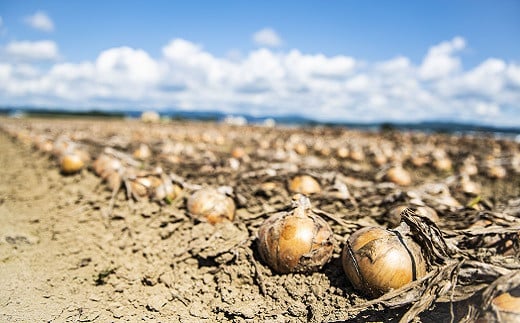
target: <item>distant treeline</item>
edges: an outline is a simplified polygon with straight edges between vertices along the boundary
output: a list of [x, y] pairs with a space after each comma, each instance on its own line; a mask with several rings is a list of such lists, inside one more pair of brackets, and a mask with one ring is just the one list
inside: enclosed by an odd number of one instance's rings
[[28, 109], [14, 108], [0, 108], [0, 115], [17, 116], [33, 117], [50, 118], [75, 118], [79, 117], [94, 118], [124, 118], [125, 114], [121, 112], [109, 112], [96, 110], [82, 111], [56, 110], [26, 108]]
[[[263, 122], [267, 119], [271, 119], [280, 125], [303, 126], [316, 126], [345, 127], [354, 129], [376, 131], [414, 131], [444, 133], [488, 133], [503, 134], [509, 136], [520, 135], [520, 127], [502, 127], [445, 121], [431, 121], [412, 123], [400, 123], [378, 122], [368, 123], [346, 122], [322, 122], [308, 118], [296, 115], [269, 116], [261, 117], [244, 114], [233, 114], [233, 116], [239, 116], [244, 118], [248, 123], [255, 124], [259, 124]], [[0, 115], [33, 117], [54, 118], [139, 118], [142, 112], [137, 110], [110, 111], [96, 110], [97, 109], [83, 111], [60, 109], [42, 109], [26, 107], [5, 107], [0, 109]], [[175, 120], [222, 121], [229, 115], [216, 111], [190, 111], [171, 109], [170, 110], [160, 111], [160, 116]]]

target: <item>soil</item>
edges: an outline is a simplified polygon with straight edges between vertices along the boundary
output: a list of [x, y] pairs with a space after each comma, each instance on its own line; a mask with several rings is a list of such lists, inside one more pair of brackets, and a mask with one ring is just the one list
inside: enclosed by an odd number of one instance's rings
[[[112, 321], [213, 322], [218, 321], [251, 322], [266, 321], [277, 322], [398, 321], [409, 308], [410, 304], [392, 308], [379, 303], [362, 308], [370, 300], [352, 287], [342, 270], [340, 256], [345, 239], [355, 230], [364, 226], [386, 226], [390, 221], [386, 215], [392, 207], [422, 199], [439, 213], [441, 229], [448, 231], [467, 228], [476, 221], [489, 218], [493, 212], [519, 219], [520, 176], [514, 160], [520, 151], [520, 145], [511, 140], [479, 135], [472, 136], [389, 132], [361, 132], [340, 128], [272, 128], [252, 126], [234, 126], [209, 122], [172, 122], [147, 125], [136, 120], [4, 119], [0, 124], [0, 241], [0, 322], [108, 322]], [[275, 274], [260, 258], [256, 246], [257, 229], [270, 214], [289, 207], [292, 195], [286, 184], [296, 174], [309, 174], [320, 181], [322, 191], [310, 196], [313, 207], [323, 211], [334, 233], [335, 243], [332, 259], [316, 273]], [[116, 194], [111, 209], [112, 191], [92, 169], [92, 162], [107, 146], [130, 155], [142, 142], [152, 147], [152, 157], [139, 162], [138, 170], [145, 171], [160, 167], [165, 174], [173, 174], [184, 190], [173, 201], [154, 201], [147, 198], [128, 198], [124, 187]], [[428, 146], [427, 155], [437, 147], [445, 151], [454, 164], [450, 170], [438, 171], [429, 164], [415, 167], [406, 159], [402, 165], [412, 174], [412, 185], [404, 187], [387, 181], [383, 172], [400, 157], [390, 158], [382, 165], [374, 164], [371, 152], [374, 144], [402, 156], [411, 156], [411, 152]], [[192, 216], [186, 209], [186, 198], [200, 186], [227, 187], [237, 206], [235, 221], [213, 225]], [[89, 166], [75, 175], [60, 174], [56, 154], [36, 148], [43, 137], [56, 144], [63, 137], [76, 143], [91, 155]], [[469, 154], [476, 158], [480, 173], [471, 177], [483, 187], [478, 199], [457, 189], [458, 169]], [[421, 322], [448, 321], [454, 315], [448, 303], [438, 300], [414, 319]], [[496, 157], [507, 170], [507, 179], [490, 178], [483, 171], [490, 156]], [[425, 185], [444, 185], [459, 204], [453, 205], [437, 196], [423, 195]], [[361, 147], [366, 156], [362, 159], [338, 157], [335, 152], [340, 146]], [[230, 156], [235, 147], [243, 148], [245, 155]], [[518, 263], [518, 252], [516, 248], [513, 254]]]

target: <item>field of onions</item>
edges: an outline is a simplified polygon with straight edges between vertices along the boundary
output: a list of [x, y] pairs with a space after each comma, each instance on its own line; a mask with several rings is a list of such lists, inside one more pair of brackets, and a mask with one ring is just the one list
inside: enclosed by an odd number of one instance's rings
[[140, 120], [1, 118], [0, 122], [2, 185], [0, 189], [0, 252], [2, 256], [0, 318], [10, 321], [139, 321], [328, 322], [345, 321], [460, 322], [520, 322], [520, 143], [486, 134], [458, 135], [392, 131], [360, 131], [337, 127], [296, 127], [236, 126], [222, 123], [189, 121], [145, 122]]

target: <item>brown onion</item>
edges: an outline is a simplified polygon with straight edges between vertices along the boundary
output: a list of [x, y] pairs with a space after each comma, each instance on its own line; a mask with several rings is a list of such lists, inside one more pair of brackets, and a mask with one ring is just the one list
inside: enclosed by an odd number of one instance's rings
[[349, 237], [342, 251], [342, 263], [346, 275], [356, 289], [371, 297], [377, 297], [393, 289], [397, 289], [426, 274], [426, 265], [419, 246], [415, 242], [405, 235], [398, 230], [390, 230], [374, 227], [366, 227], [355, 232]]
[[507, 176], [507, 172], [505, 168], [499, 165], [490, 165], [487, 170], [487, 176], [493, 179], [503, 179]]
[[133, 157], [140, 160], [144, 160], [150, 158], [152, 154], [152, 152], [148, 145], [144, 144], [140, 144], [140, 145], [133, 153]]
[[459, 170], [459, 173], [463, 175], [470, 176], [475, 175], [478, 173], [478, 169], [475, 158], [473, 155], [469, 155], [463, 162]]
[[294, 150], [297, 154], [302, 155], [303, 155], [307, 154], [308, 148], [306, 144], [300, 142], [295, 145]]
[[436, 170], [441, 171], [450, 171], [452, 168], [452, 164], [451, 160], [447, 157], [442, 157], [434, 159], [433, 164], [433, 166]]
[[517, 288], [509, 292], [504, 293], [498, 296], [493, 299], [492, 304], [493, 308], [498, 311], [499, 315], [499, 320], [502, 322], [520, 322], [520, 288]]
[[428, 156], [420, 155], [415, 155], [411, 157], [411, 163], [416, 167], [421, 167], [428, 163], [430, 161]]
[[464, 193], [470, 195], [479, 195], [481, 192], [481, 185], [478, 183], [473, 181], [466, 175], [462, 175], [460, 182], [459, 182], [457, 187]]
[[240, 147], [234, 147], [231, 151], [231, 155], [233, 158], [240, 159], [244, 157], [247, 154], [244, 148]]
[[225, 221], [232, 221], [235, 213], [235, 203], [231, 198], [213, 188], [204, 188], [197, 191], [190, 196], [187, 201], [187, 207], [189, 212], [195, 217], [204, 219], [210, 223], [214, 224]]
[[321, 187], [318, 181], [314, 178], [308, 175], [298, 175], [289, 181], [289, 190], [294, 193], [301, 193], [307, 195], [321, 192]]
[[388, 169], [388, 170], [386, 174], [386, 179], [398, 185], [402, 186], [406, 186], [411, 185], [412, 181], [410, 173], [401, 166], [395, 166]]
[[365, 158], [365, 154], [361, 147], [354, 147], [350, 150], [349, 155], [350, 159], [354, 161], [363, 161]]
[[73, 174], [78, 172], [82, 170], [84, 166], [84, 162], [80, 155], [76, 153], [67, 153], [60, 158], [60, 169], [62, 173], [67, 174]]
[[520, 322], [520, 287], [517, 287], [509, 291], [502, 293], [494, 298], [491, 302], [490, 308], [483, 316], [479, 318], [476, 322], [480, 323], [489, 322], [500, 322], [509, 323]]
[[317, 214], [312, 211], [309, 199], [301, 194], [297, 194], [293, 201], [293, 209], [289, 211], [274, 214], [263, 223], [258, 232], [258, 246], [260, 255], [265, 262], [275, 271], [279, 273], [302, 272], [310, 272], [319, 270], [331, 258], [333, 250], [333, 234], [331, 229], [327, 222]]
[[157, 201], [161, 201], [165, 200], [168, 204], [180, 195], [183, 189], [178, 185], [171, 182], [173, 181], [167, 176], [162, 175], [159, 181], [154, 182], [150, 197]]
[[154, 176], [140, 176], [130, 181], [130, 186], [132, 195], [137, 198], [144, 197], [151, 195], [152, 187], [160, 185], [160, 179]]
[[344, 159], [348, 157], [349, 156], [349, 152], [348, 148], [344, 147], [339, 147], [336, 152], [338, 158]]

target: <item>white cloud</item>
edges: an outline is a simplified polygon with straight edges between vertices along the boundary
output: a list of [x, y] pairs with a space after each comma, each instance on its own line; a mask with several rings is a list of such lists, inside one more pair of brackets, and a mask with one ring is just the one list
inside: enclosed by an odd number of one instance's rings
[[0, 63], [0, 84], [5, 86], [9, 81], [11, 79], [12, 67], [11, 65], [4, 63]]
[[499, 59], [488, 59], [472, 70], [466, 73], [463, 77], [463, 82], [466, 89], [476, 94], [480, 93], [492, 96], [499, 94], [502, 90], [505, 80], [504, 75], [506, 68], [506, 63]]
[[436, 86], [440, 94], [447, 97], [466, 96], [484, 96], [490, 98], [497, 97], [504, 92], [504, 88], [508, 81], [506, 73], [507, 65], [505, 62], [499, 59], [491, 58], [486, 60], [474, 68], [460, 75], [450, 78], [439, 80]]
[[379, 71], [383, 73], [388, 74], [405, 73], [410, 71], [412, 67], [410, 60], [406, 57], [401, 56], [392, 59], [375, 64], [375, 68]]
[[118, 47], [103, 51], [98, 57], [95, 63], [96, 72], [99, 77], [98, 82], [105, 83], [119, 84], [123, 83], [144, 84], [155, 84], [159, 79], [160, 75], [158, 63], [149, 56], [144, 50], [138, 49], [134, 49], [127, 47]]
[[[458, 53], [466, 46], [462, 37], [430, 47], [421, 64], [417, 65], [404, 56], [371, 63], [343, 55], [333, 56], [303, 53], [299, 50], [277, 51], [261, 48], [230, 59], [218, 57], [205, 50], [202, 46], [183, 39], [174, 39], [164, 46], [160, 57], [153, 57], [144, 50], [127, 47], [110, 48], [100, 53], [95, 59], [78, 63], [57, 62], [46, 68], [35, 62], [19, 59], [23, 58], [57, 58], [58, 54], [57, 46], [44, 46], [29, 42], [10, 43], [5, 49], [12, 59], [0, 64], [0, 99], [2, 103], [43, 104], [74, 107], [123, 108], [173, 107], [197, 110], [217, 109], [226, 113], [279, 114], [301, 114], [326, 121], [413, 121], [439, 119], [482, 122], [520, 126], [520, 65], [495, 58], [485, 60], [472, 69], [464, 70]], [[40, 47], [55, 48], [45, 50]]]
[[371, 79], [365, 74], [357, 74], [346, 82], [345, 85], [345, 89], [351, 92], [363, 93], [369, 91], [373, 86]]
[[283, 42], [281, 38], [275, 30], [271, 28], [265, 28], [258, 31], [253, 34], [253, 39], [256, 44], [260, 46], [275, 47], [276, 47], [280, 46]]
[[419, 72], [420, 77], [427, 80], [437, 79], [446, 77], [460, 69], [460, 59], [454, 56], [455, 53], [465, 48], [465, 40], [460, 37], [456, 37], [448, 42], [443, 42], [430, 48], [420, 67]]
[[475, 106], [474, 108], [476, 113], [481, 116], [488, 117], [498, 115], [500, 109], [498, 105], [494, 103], [492, 103], [478, 102]]
[[507, 75], [508, 79], [511, 83], [512, 84], [517, 87], [520, 88], [520, 65], [512, 64], [508, 66], [507, 71]]
[[291, 50], [285, 57], [285, 64], [290, 72], [297, 77], [301, 79], [306, 79], [310, 77], [328, 77], [332, 78], [337, 77], [339, 78], [348, 76], [352, 72], [355, 67], [356, 63], [353, 58], [345, 56], [341, 56], [327, 57], [321, 54], [315, 55], [305, 55], [296, 50]]
[[4, 49], [5, 53], [12, 59], [17, 60], [55, 60], [59, 58], [59, 54], [58, 47], [55, 42], [48, 40], [43, 40], [41, 41], [14, 41], [7, 44]]
[[35, 29], [46, 32], [52, 32], [54, 29], [54, 24], [52, 20], [45, 12], [41, 11], [38, 11], [32, 15], [26, 17], [24, 20], [28, 25]]

